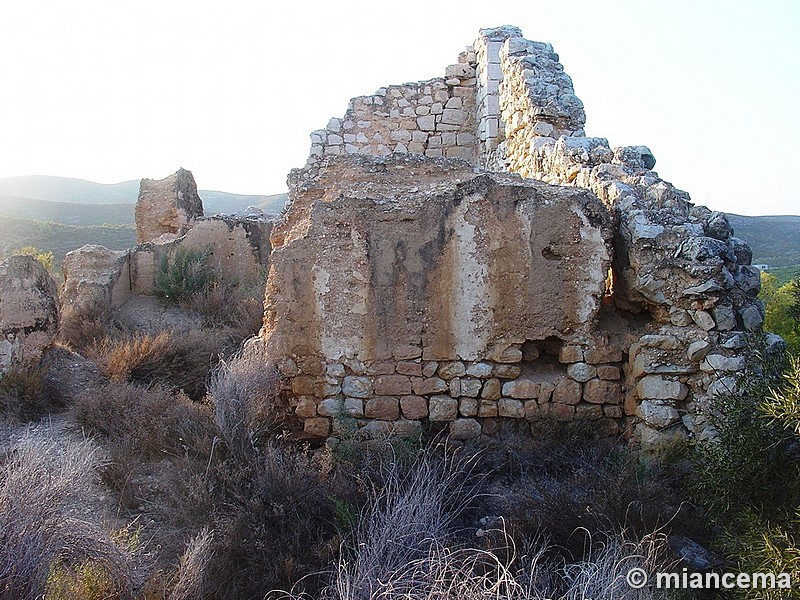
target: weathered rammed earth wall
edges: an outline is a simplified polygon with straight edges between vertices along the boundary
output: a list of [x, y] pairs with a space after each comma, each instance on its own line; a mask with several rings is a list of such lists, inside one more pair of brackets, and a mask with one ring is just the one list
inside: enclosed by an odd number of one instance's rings
[[[493, 431], [497, 417], [524, 419], [589, 419], [611, 434], [623, 426], [646, 445], [655, 446], [676, 438], [711, 436], [706, 416], [714, 396], [734, 385], [733, 374], [744, 366], [744, 332], [759, 328], [763, 319], [758, 270], [750, 266], [750, 247], [735, 237], [724, 215], [690, 203], [688, 195], [657, 176], [653, 154], [644, 146], [612, 148], [604, 138], [585, 138], [583, 106], [551, 45], [525, 40], [517, 27], [487, 28], [440, 80], [382, 88], [374, 96], [354, 98], [344, 117], [313, 133], [308, 166], [290, 175], [290, 209], [273, 233], [274, 259], [268, 286], [264, 338], [292, 389], [295, 411], [309, 434], [322, 436], [350, 432], [417, 431], [425, 420], [449, 422], [453, 436], [465, 438]], [[468, 163], [441, 161], [440, 156], [464, 158]]]
[[59, 305], [56, 285], [46, 270], [33, 256], [13, 256], [0, 262], [0, 380], [10, 370], [17, 367], [26, 367], [37, 363], [56, 335], [59, 311]]
[[155, 291], [157, 278], [164, 261], [170, 261], [178, 251], [208, 252], [208, 266], [227, 280], [248, 283], [259, 281], [269, 264], [271, 222], [263, 218], [217, 215], [203, 218], [203, 208], [192, 173], [181, 168], [177, 173], [160, 180], [142, 179], [136, 210], [137, 247], [126, 251], [113, 251], [99, 245], [88, 245], [67, 254], [63, 264], [65, 279], [61, 294], [65, 314], [85, 314], [90, 311], [106, 313], [120, 306], [132, 295], [152, 295]]

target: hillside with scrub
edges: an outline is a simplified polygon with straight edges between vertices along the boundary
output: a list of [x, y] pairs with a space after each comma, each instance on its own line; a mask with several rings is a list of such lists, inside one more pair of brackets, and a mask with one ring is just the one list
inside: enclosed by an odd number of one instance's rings
[[345, 114], [312, 133], [308, 163], [290, 173], [288, 203], [279, 216], [256, 210], [211, 215], [191, 173], [183, 168], [165, 178], [140, 180], [128, 247], [88, 244], [64, 253], [58, 285], [51, 274], [57, 257], [45, 247], [28, 245], [0, 262], [0, 598], [19, 600], [483, 599], [636, 600], [707, 598], [794, 598], [800, 581], [800, 408], [800, 280], [783, 282], [753, 266], [754, 252], [725, 214], [691, 203], [688, 194], [657, 176], [652, 150], [585, 136], [585, 111], [550, 44], [526, 40], [515, 26], [484, 29], [440, 78], [385, 87], [351, 101]]

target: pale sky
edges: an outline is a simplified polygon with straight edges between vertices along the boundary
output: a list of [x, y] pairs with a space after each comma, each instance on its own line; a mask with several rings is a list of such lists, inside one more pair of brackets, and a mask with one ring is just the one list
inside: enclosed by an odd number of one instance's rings
[[0, 10], [0, 177], [35, 174], [59, 175], [109, 183], [144, 177], [162, 178], [182, 167], [192, 170], [200, 188], [266, 195], [284, 191], [287, 172], [306, 163], [310, 131], [324, 127], [330, 117], [343, 115], [350, 97], [372, 93], [381, 86], [438, 77], [476, 37], [479, 28], [513, 23], [528, 39], [552, 42], [587, 109], [587, 135], [606, 137], [612, 146], [647, 144], [657, 158], [656, 172], [713, 209], [744, 214], [800, 214], [795, 146], [800, 138], [797, 109], [800, 92], [800, 4], [797, 0], [559, 1], [405, 0], [401, 2], [302, 2], [102, 0], [6, 0]]

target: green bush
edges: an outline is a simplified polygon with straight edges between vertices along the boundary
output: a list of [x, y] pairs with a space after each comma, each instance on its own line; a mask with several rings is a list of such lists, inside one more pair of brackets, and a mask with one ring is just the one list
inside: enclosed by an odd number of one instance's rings
[[794, 359], [787, 368], [785, 357], [767, 353], [763, 340], [752, 339], [751, 356], [747, 369], [738, 380], [736, 391], [716, 400], [713, 422], [718, 432], [717, 439], [698, 448], [693, 495], [708, 511], [710, 521], [718, 529], [717, 546], [744, 572], [797, 572], [800, 568], [800, 465], [798, 458], [800, 411], [800, 363]]
[[209, 267], [208, 262], [211, 252], [210, 248], [203, 251], [189, 250], [179, 248], [172, 257], [164, 256], [161, 262], [160, 269], [157, 275], [155, 292], [159, 296], [176, 300], [181, 300], [202, 292], [208, 289], [215, 280], [214, 271]]

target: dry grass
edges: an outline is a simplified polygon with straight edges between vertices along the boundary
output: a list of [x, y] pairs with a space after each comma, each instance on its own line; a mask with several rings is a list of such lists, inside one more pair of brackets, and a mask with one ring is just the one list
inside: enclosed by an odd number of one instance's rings
[[59, 321], [58, 340], [76, 352], [83, 352], [100, 343], [110, 335], [109, 316], [105, 311], [94, 307], [81, 310], [65, 310]]
[[169, 596], [169, 600], [199, 600], [205, 597], [206, 578], [209, 563], [213, 556], [214, 535], [208, 528], [204, 528], [195, 536], [191, 539], [180, 559], [176, 577], [176, 581]]
[[186, 308], [204, 316], [207, 326], [220, 329], [227, 327], [238, 342], [258, 333], [263, 323], [264, 307], [264, 280], [251, 285], [244, 285], [237, 282], [216, 281], [201, 290], [186, 297], [180, 304]]
[[39, 418], [52, 411], [62, 407], [62, 402], [58, 393], [54, 390], [49, 388], [46, 382], [46, 368], [39, 366], [14, 367], [5, 373], [0, 381], [0, 415], [10, 420], [25, 422]]
[[110, 450], [118, 454], [124, 451], [131, 454], [131, 460], [159, 459], [167, 456], [182, 457], [188, 454], [206, 459], [211, 453], [211, 448], [216, 432], [211, 417], [211, 408], [207, 405], [193, 402], [185, 396], [162, 387], [145, 388], [125, 383], [111, 382], [100, 390], [90, 390], [80, 396], [70, 409], [71, 417], [90, 434], [102, 436]]
[[132, 598], [141, 582], [130, 553], [116, 544], [97, 523], [81, 518], [76, 510], [93, 491], [92, 487], [99, 462], [95, 447], [88, 441], [57, 440], [25, 431], [6, 454], [0, 467], [0, 596], [22, 600], [39, 600], [48, 591], [48, 581], [55, 571], [77, 573], [88, 565], [105, 574], [114, 584], [116, 598]]
[[98, 362], [104, 374], [114, 382], [131, 382], [147, 385], [160, 384], [176, 390], [183, 390], [193, 399], [203, 399], [208, 375], [224, 350], [227, 340], [208, 329], [177, 334], [162, 332], [155, 335], [138, 335], [116, 339], [107, 339], [95, 346], [92, 355]]
[[259, 435], [267, 431], [275, 429], [281, 418], [277, 403], [279, 388], [279, 378], [277, 370], [273, 364], [267, 361], [263, 347], [255, 338], [244, 345], [241, 351], [229, 360], [221, 360], [211, 377], [209, 388], [209, 395], [215, 410], [215, 421], [231, 454], [241, 461], [253, 454]]

